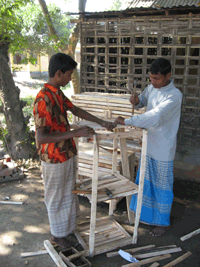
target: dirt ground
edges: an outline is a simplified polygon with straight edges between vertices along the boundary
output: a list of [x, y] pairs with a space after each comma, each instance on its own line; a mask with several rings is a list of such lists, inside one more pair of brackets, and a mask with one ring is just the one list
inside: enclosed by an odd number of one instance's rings
[[[50, 232], [46, 208], [44, 204], [44, 189], [40, 171], [38, 167], [32, 167], [26, 173], [26, 177], [19, 181], [4, 182], [0, 184], [0, 200], [4, 200], [8, 196], [10, 201], [20, 201], [24, 203], [20, 205], [0, 204], [0, 267], [20, 267], [18, 266], [47, 267], [56, 266], [52, 259], [48, 254], [44, 255], [36, 256], [25, 258], [20, 258], [20, 253], [44, 250], [43, 241], [49, 239]], [[179, 266], [187, 266], [200, 267], [200, 258], [199, 254], [200, 248], [200, 234], [193, 237], [183, 242], [179, 238], [199, 228], [200, 222], [199, 211], [200, 213], [200, 196], [199, 194], [200, 184], [185, 182], [177, 179], [174, 184], [174, 194], [175, 196], [171, 216], [171, 229], [162, 237], [150, 237], [149, 232], [152, 228], [144, 224], [140, 224], [137, 244], [125, 246], [122, 249], [151, 245], [161, 246], [174, 245], [181, 247], [182, 252], [174, 253], [171, 258], [160, 262], [161, 267], [188, 251], [192, 252], [191, 256], [177, 265]], [[118, 267], [129, 263], [119, 256], [107, 258], [105, 253], [89, 259], [93, 266]], [[125, 199], [122, 199], [118, 204], [115, 214], [115, 219], [121, 223], [128, 224]], [[81, 220], [90, 215], [90, 204], [86, 197], [79, 197], [81, 212]], [[108, 206], [105, 202], [98, 205], [98, 216], [108, 216]]]
[[[0, 204], [0, 267], [21, 267], [25, 266], [38, 267], [51, 267], [56, 266], [49, 254], [25, 258], [21, 258], [20, 254], [26, 252], [36, 252], [44, 249], [43, 241], [49, 239], [50, 231], [46, 208], [44, 204], [44, 189], [43, 182], [40, 171], [38, 167], [33, 167], [28, 170], [24, 179], [8, 182], [0, 183], [0, 201], [4, 200], [9, 197], [9, 201], [21, 201], [24, 205], [18, 205]], [[171, 216], [171, 229], [162, 237], [152, 237], [148, 234], [152, 227], [142, 224], [139, 225], [138, 243], [121, 248], [122, 249], [138, 247], [149, 245], [161, 246], [174, 245], [181, 248], [183, 252], [174, 253], [171, 258], [161, 261], [159, 266], [163, 266], [178, 257], [191, 250], [192, 255], [176, 266], [187, 266], [200, 267], [200, 234], [197, 235], [183, 242], [179, 238], [199, 228], [200, 222], [200, 216], [198, 215], [200, 211], [200, 184], [192, 182], [187, 182], [180, 179], [176, 179], [174, 185], [174, 199]], [[119, 256], [107, 258], [105, 253], [87, 259], [96, 267], [118, 267], [129, 263]], [[25, 81], [15, 78], [16, 85], [18, 85], [21, 91], [21, 95], [35, 95], [45, 80], [35, 80]], [[125, 198], [118, 203], [117, 209], [114, 215], [115, 219], [122, 224], [128, 224]], [[90, 204], [86, 197], [79, 197], [81, 212], [81, 216], [80, 220], [83, 220], [90, 216]], [[108, 206], [105, 202], [98, 205], [98, 217], [108, 215]], [[72, 94], [72, 90], [68, 90], [68, 98]], [[149, 266], [152, 264], [142, 265]]]

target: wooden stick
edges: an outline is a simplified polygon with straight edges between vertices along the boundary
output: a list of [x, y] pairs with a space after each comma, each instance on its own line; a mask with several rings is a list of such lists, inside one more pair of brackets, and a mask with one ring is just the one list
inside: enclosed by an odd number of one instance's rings
[[172, 257], [171, 256], [170, 254], [166, 254], [166, 255], [159, 256], [150, 258], [148, 259], [142, 260], [138, 262], [133, 263], [125, 265], [122, 265], [122, 267], [136, 267], [150, 263], [157, 261], [158, 261]]
[[156, 267], [160, 265], [160, 264], [156, 262], [151, 265], [148, 267]]
[[179, 247], [180, 248], [174, 248], [166, 250], [154, 252], [142, 254], [137, 255], [133, 255], [135, 258], [140, 259], [151, 257], [156, 256], [167, 254], [172, 253], [179, 252], [183, 250]]
[[55, 250], [53, 246], [52, 245], [49, 240], [45, 240], [44, 243], [44, 245], [48, 252], [51, 257], [58, 267], [66, 267], [66, 265], [58, 254]]
[[141, 212], [142, 206], [142, 201], [144, 184], [145, 172], [146, 161], [147, 147], [148, 130], [143, 130], [143, 138], [142, 145], [141, 162], [140, 170], [139, 185], [139, 189], [137, 199], [137, 203], [136, 214], [134, 231], [133, 238], [133, 242], [131, 243], [135, 244], [137, 243], [138, 231], [139, 224]]
[[188, 257], [192, 255], [192, 254], [190, 251], [186, 253], [176, 259], [172, 261], [163, 267], [170, 267], [174, 266], [184, 260]]
[[[135, 79], [134, 84], [134, 86], [132, 95], [135, 96], [136, 92], [136, 86], [137, 82]], [[135, 104], [132, 104], [132, 115], [134, 115], [134, 112]]]
[[[147, 249], [150, 249], [155, 247], [155, 245], [150, 245], [148, 246], [135, 248], [124, 250], [126, 252], [134, 253], [135, 252]], [[107, 257], [111, 257], [119, 255], [118, 252], [119, 251], [114, 251], [116, 252], [110, 252], [106, 254]]]
[[180, 238], [181, 241], [184, 241], [200, 233], [200, 228], [196, 230]]
[[25, 252], [20, 254], [20, 257], [25, 258], [23, 257], [28, 257], [41, 255], [48, 254], [48, 251], [46, 250], [41, 250], [43, 251], [31, 252]]
[[84, 256], [88, 254], [88, 251], [84, 250], [79, 252], [78, 252], [67, 257], [68, 259], [68, 260], [72, 261], [72, 260], [82, 256]]
[[151, 265], [148, 267], [156, 267], [160, 265], [160, 264], [156, 262]]
[[97, 136], [95, 135], [93, 135], [93, 171], [92, 188], [92, 192], [91, 211], [90, 229], [89, 244], [89, 250], [90, 256], [93, 256], [94, 254], [95, 240], [95, 232], [96, 222], [96, 218], [97, 206], [96, 208], [97, 202], [97, 196], [98, 178], [98, 170], [99, 152], [99, 144], [97, 140]]
[[9, 201], [0, 201], [0, 204], [8, 204], [21, 205], [23, 204], [23, 202], [19, 202]]

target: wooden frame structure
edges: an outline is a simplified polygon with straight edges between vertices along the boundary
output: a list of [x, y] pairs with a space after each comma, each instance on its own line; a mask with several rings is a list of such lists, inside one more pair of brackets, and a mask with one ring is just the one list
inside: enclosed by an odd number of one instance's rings
[[[127, 161], [126, 138], [128, 137], [132, 137], [133, 133], [138, 134], [136, 129], [129, 130], [127, 131], [117, 131], [114, 133], [98, 133], [93, 136], [93, 177], [85, 182], [81, 188], [84, 191], [91, 190], [92, 193], [87, 195], [91, 203], [91, 211], [90, 222], [85, 222], [77, 227], [74, 233], [85, 250], [88, 250], [88, 255], [92, 256], [112, 250], [120, 246], [124, 246], [133, 243], [137, 243], [137, 236], [141, 210], [143, 190], [146, 157], [147, 137], [147, 131], [143, 129], [143, 143], [141, 161], [140, 183], [139, 187], [133, 182], [129, 180], [130, 176], [129, 169], [127, 165], [128, 159]], [[97, 206], [97, 202], [114, 199], [121, 196], [126, 196], [127, 200], [127, 208], [130, 222], [133, 223], [132, 213], [129, 209], [131, 195], [135, 194], [138, 193], [138, 202], [135, 221], [134, 234], [133, 238], [129, 235], [121, 225], [114, 220], [113, 216], [110, 216], [96, 219]], [[113, 156], [112, 173], [108, 173], [107, 175], [99, 176], [98, 174], [99, 144], [100, 140], [105, 140], [108, 139], [113, 139]], [[117, 163], [117, 139], [120, 139], [120, 145], [122, 160], [123, 175], [119, 174], [116, 169]], [[106, 190], [112, 191], [112, 196], [106, 195]], [[142, 137], [140, 131], [138, 137]], [[95, 126], [92, 127], [96, 130]], [[97, 193], [101, 191], [101, 193]]]
[[188, 141], [200, 136], [200, 29], [200, 7], [187, 7], [183, 8], [154, 10], [136, 9], [119, 12], [105, 12], [85, 15], [84, 19], [80, 22], [81, 34], [81, 92], [127, 93], [127, 86], [133, 89], [134, 85], [134, 81], [137, 81], [136, 89], [139, 94], [149, 83], [148, 69], [153, 61], [157, 58], [162, 56], [170, 60], [172, 65], [172, 78], [176, 87], [183, 93], [182, 113], [179, 134], [179, 141]]

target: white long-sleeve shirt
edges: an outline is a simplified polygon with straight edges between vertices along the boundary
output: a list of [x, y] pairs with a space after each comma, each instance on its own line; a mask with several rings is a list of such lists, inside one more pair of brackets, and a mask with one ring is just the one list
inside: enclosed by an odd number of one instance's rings
[[142, 128], [148, 129], [147, 154], [153, 158], [157, 160], [166, 161], [170, 161], [174, 159], [176, 150], [176, 142], [180, 119], [182, 98], [182, 94], [179, 89], [175, 87], [172, 81], [166, 86], [159, 88], [154, 88], [152, 84], [146, 87], [139, 97], [139, 104], [135, 107], [141, 108], [146, 106], [146, 112], [139, 115], [135, 115], [124, 121], [126, 125], [130, 125]]

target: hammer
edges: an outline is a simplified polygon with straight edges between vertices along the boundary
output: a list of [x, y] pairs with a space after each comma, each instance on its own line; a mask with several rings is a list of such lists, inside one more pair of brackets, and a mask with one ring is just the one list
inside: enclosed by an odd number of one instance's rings
[[[134, 80], [134, 86], [133, 91], [130, 89], [128, 84], [127, 83], [127, 88], [130, 92], [132, 96], [134, 96], [136, 92], [136, 88], [137, 80]], [[135, 106], [133, 103], [132, 108], [132, 115], [134, 115], [134, 106]]]

